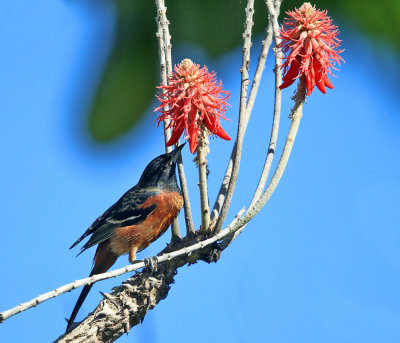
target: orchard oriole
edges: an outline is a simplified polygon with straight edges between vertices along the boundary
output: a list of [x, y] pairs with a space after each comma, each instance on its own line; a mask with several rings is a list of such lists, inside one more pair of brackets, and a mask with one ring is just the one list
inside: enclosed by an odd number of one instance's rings
[[[128, 253], [130, 263], [135, 262], [136, 253], [144, 249], [164, 233], [177, 215], [183, 205], [183, 201], [176, 177], [176, 163], [182, 149], [183, 144], [171, 152], [158, 156], [149, 163], [143, 172], [137, 185], [126, 192], [118, 201], [102, 214], [70, 248], [74, 247], [86, 237], [92, 235], [78, 255], [94, 245], [98, 245], [94, 259], [94, 264], [90, 276], [106, 272], [115, 262], [119, 256]], [[79, 310], [91, 288], [92, 284], [84, 286], [68, 322], [66, 331], [69, 330]]]

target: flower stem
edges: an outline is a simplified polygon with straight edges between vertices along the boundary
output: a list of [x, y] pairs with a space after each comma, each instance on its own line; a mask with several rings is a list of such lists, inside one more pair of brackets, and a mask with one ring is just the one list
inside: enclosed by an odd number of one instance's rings
[[277, 48], [282, 40], [277, 36], [276, 31], [280, 28], [277, 19], [279, 15], [280, 3], [277, 4], [274, 9], [273, 5], [268, 1], [266, 1], [269, 13], [269, 24], [268, 29], [274, 31], [275, 51], [275, 65], [274, 69], [275, 77], [275, 90], [274, 111], [272, 127], [269, 145], [268, 147], [267, 154], [263, 170], [255, 192], [249, 206], [250, 209], [261, 196], [265, 187], [268, 178], [275, 152], [278, 137], [281, 109], [281, 92], [280, 88], [282, 76], [282, 72], [279, 66], [284, 56], [282, 53], [281, 48]]
[[[171, 43], [171, 38], [168, 27], [169, 23], [166, 16], [166, 9], [164, 0], [156, 0], [157, 14], [156, 20], [157, 24], [157, 32], [156, 34], [159, 46], [160, 70], [160, 75], [161, 83], [165, 85], [168, 83], [168, 79], [167, 75], [172, 72]], [[178, 161], [178, 171], [184, 202], [184, 210], [187, 234], [191, 234], [194, 233], [194, 228], [186, 180], [181, 156]], [[175, 218], [171, 226], [172, 228], [172, 241], [180, 240], [181, 235], [180, 234], [178, 218]], [[169, 120], [164, 120], [163, 122], [165, 143], [167, 143], [171, 136], [171, 131], [168, 129], [164, 129], [169, 125]], [[170, 152], [173, 148], [165, 146], [166, 152]]]
[[177, 163], [178, 169], [178, 173], [180, 181], [182, 193], [182, 195], [184, 199], [184, 212], [186, 227], [186, 233], [187, 235], [191, 235], [195, 233], [192, 217], [190, 204], [188, 192], [186, 179], [184, 170], [184, 166], [182, 161], [182, 157], [181, 155], [178, 159]]
[[197, 149], [197, 156], [196, 161], [198, 165], [199, 177], [200, 198], [201, 202], [201, 219], [202, 223], [200, 232], [206, 235], [209, 231], [210, 223], [210, 215], [208, 194], [207, 181], [207, 164], [206, 155], [208, 151], [208, 131], [204, 126], [199, 133], [199, 139]]
[[243, 220], [241, 224], [247, 223], [250, 220], [256, 215], [269, 199], [276, 188], [282, 176], [285, 169], [292, 150], [293, 145], [298, 129], [301, 117], [302, 117], [302, 110], [305, 97], [306, 90], [302, 83], [303, 82], [299, 82], [297, 92], [294, 99], [295, 103], [294, 107], [291, 112], [290, 117], [292, 120], [291, 124], [285, 144], [280, 160], [273, 176], [266, 189], [262, 195], [255, 203], [246, 213], [243, 217]]
[[221, 229], [227, 214], [230, 207], [238, 176], [241, 157], [242, 147], [244, 136], [246, 129], [247, 116], [246, 113], [246, 104], [248, 91], [249, 77], [250, 53], [253, 22], [254, 6], [254, 0], [248, 0], [245, 11], [246, 15], [243, 47], [242, 54], [241, 83], [239, 116], [237, 138], [236, 137], [235, 151], [233, 154], [232, 170], [229, 184], [226, 193], [225, 200], [222, 206], [215, 228], [215, 232], [219, 232]]
[[[158, 14], [156, 18], [158, 29], [156, 36], [157, 36], [159, 45], [160, 71], [160, 77], [163, 84], [167, 84], [167, 68], [169, 61], [167, 63], [166, 59], [168, 46], [166, 43], [167, 39], [167, 36], [169, 40], [169, 35], [168, 26], [165, 13], [166, 11], [163, 0], [158, 0], [156, 3]], [[181, 238], [180, 233], [179, 227], [179, 223], [177, 218], [175, 218], [171, 226], [172, 228], [172, 241], [176, 241]], [[169, 122], [167, 119], [163, 121], [165, 144], [169, 139], [171, 135], [170, 130], [165, 128], [168, 126]], [[173, 150], [171, 147], [165, 147], [166, 154], [167, 153]]]
[[[262, 42], [262, 48], [258, 60], [258, 62], [254, 78], [251, 87], [249, 98], [246, 107], [246, 116], [244, 124], [244, 131], [246, 131], [248, 122], [250, 118], [255, 100], [258, 93], [260, 83], [265, 67], [265, 63], [267, 59], [269, 49], [271, 45], [273, 33], [272, 28], [272, 24], [269, 22], [265, 38]], [[216, 200], [211, 213], [211, 222], [216, 221], [217, 218], [225, 199], [226, 194], [229, 184], [232, 173], [232, 169], [236, 148], [236, 142], [235, 142], [222, 183]], [[277, 1], [277, 11], [279, 12], [280, 1]], [[214, 230], [215, 234], [221, 230]]]
[[[271, 133], [269, 145], [267, 150], [267, 154], [263, 170], [256, 190], [249, 206], [250, 209], [262, 195], [268, 178], [275, 152], [275, 148], [277, 143], [281, 110], [281, 91], [279, 87], [281, 84], [282, 73], [279, 67], [280, 62], [283, 56], [280, 48], [275, 48], [275, 66], [274, 70], [275, 76], [275, 90], [274, 113]], [[275, 11], [270, 14], [266, 41], [269, 37], [268, 48], [270, 46], [272, 38], [272, 22], [274, 19], [274, 25], [279, 28], [277, 21], [275, 23], [275, 18], [278, 17], [280, 9], [280, 1], [275, 1]], [[244, 230], [245, 226], [243, 226], [230, 237], [225, 240], [220, 244], [220, 248], [223, 250], [227, 248], [237, 237], [240, 233]], [[275, 46], [280, 43], [280, 39], [274, 34]], [[253, 96], [250, 94], [248, 104], [248, 108], [250, 105], [250, 100]], [[261, 56], [260, 54], [259, 65], [260, 63]], [[268, 9], [273, 10], [270, 6]], [[265, 59], [262, 63], [265, 64]], [[252, 94], [253, 86], [251, 92]]]
[[[294, 96], [295, 104], [290, 115], [292, 121], [281, 157], [273, 176], [263, 193], [250, 207], [242, 218], [239, 219], [237, 224], [234, 225], [239, 227], [238, 228], [234, 227], [233, 230], [234, 231], [233, 235], [229, 237], [220, 243], [220, 249], [223, 250], [227, 248], [232, 242], [243, 230], [245, 226], [262, 208], [270, 198], [279, 183], [288, 162], [297, 133], [302, 115], [302, 110], [306, 92], [305, 83], [300, 80], [295, 97]], [[300, 77], [304, 79], [304, 76]]]

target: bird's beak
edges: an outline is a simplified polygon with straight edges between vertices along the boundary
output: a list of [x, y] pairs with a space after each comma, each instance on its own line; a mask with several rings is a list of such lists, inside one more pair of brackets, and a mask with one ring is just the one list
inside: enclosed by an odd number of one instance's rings
[[175, 163], [179, 157], [182, 149], [186, 143], [186, 142], [182, 144], [176, 148], [171, 152], [172, 156], [172, 161]]

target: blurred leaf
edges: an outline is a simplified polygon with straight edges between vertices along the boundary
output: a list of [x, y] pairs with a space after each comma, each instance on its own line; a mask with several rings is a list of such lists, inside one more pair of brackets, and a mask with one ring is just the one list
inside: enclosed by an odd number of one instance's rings
[[[135, 125], [151, 102], [155, 94], [159, 71], [158, 58], [158, 49], [156, 37], [155, 6], [154, 1], [144, 0], [119, 0], [119, 15], [115, 46], [97, 93], [89, 119], [89, 131], [97, 141], [106, 142], [116, 138], [129, 130]], [[229, 1], [199, 0], [177, 0], [170, 1], [167, 13], [169, 19], [172, 23], [170, 27], [173, 45], [188, 42], [200, 45], [211, 57], [216, 57], [237, 47], [241, 40], [243, 28], [243, 9], [246, 3], [238, 1], [236, 6], [228, 5]], [[257, 32], [264, 30], [264, 24], [266, 17], [265, 5], [259, 0], [256, 13]]]
[[127, 131], [135, 125], [153, 98], [157, 73], [157, 44], [154, 34], [155, 30], [154, 9], [150, 1], [124, 1], [120, 4], [115, 46], [97, 93], [89, 119], [89, 130], [96, 140], [104, 142], [114, 139]]
[[[159, 71], [158, 60], [158, 50], [156, 38], [155, 5], [151, 0], [118, 0], [119, 14], [115, 46], [102, 80], [89, 119], [89, 131], [97, 141], [106, 142], [114, 139], [131, 129], [138, 121], [153, 99]], [[171, 23], [170, 27], [173, 44], [189, 43], [198, 45], [212, 57], [217, 57], [239, 46], [242, 40], [245, 0], [167, 0], [167, 15]], [[348, 21], [377, 39], [393, 44], [396, 49], [400, 49], [400, 24], [400, 1], [382, 0], [378, 3], [373, 0], [319, 0], [314, 2], [319, 9], [327, 9], [335, 18]], [[264, 1], [258, 0], [256, 4], [254, 19], [254, 33], [258, 34], [264, 32], [267, 22], [267, 14]], [[283, 1], [283, 12], [300, 6], [304, 1]]]

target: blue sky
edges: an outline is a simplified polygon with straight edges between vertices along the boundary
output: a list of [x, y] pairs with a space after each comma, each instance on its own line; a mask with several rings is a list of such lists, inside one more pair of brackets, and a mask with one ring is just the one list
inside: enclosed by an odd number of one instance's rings
[[[149, 313], [142, 324], [118, 341], [124, 342], [200, 342], [211, 340], [226, 342], [397, 342], [400, 332], [400, 239], [398, 201], [400, 195], [399, 112], [396, 106], [398, 65], [397, 58], [387, 47], [373, 45], [346, 25], [342, 30], [345, 63], [333, 82], [335, 89], [323, 95], [316, 90], [308, 100], [290, 161], [276, 192], [266, 206], [216, 264], [201, 263], [180, 270], [168, 297]], [[163, 150], [161, 130], [155, 128], [151, 106], [143, 123], [109, 146], [97, 145], [86, 133], [87, 109], [102, 67], [110, 50], [115, 22], [114, 9], [108, 2], [39, 0], [34, 2], [3, 0], [0, 4], [0, 74], [1, 136], [0, 201], [3, 231], [0, 257], [3, 273], [0, 296], [1, 311], [76, 279], [86, 277], [90, 270], [94, 249], [76, 258], [76, 252], [67, 249], [95, 219], [137, 181], [145, 165]], [[261, 170], [270, 130], [273, 99], [272, 59], [269, 59], [259, 96], [245, 137], [244, 154], [229, 221], [242, 206], [247, 206]], [[14, 317], [0, 325], [0, 337], [3, 342], [40, 342], [54, 340], [65, 328], [64, 318], [69, 316], [79, 293], [78, 289]], [[234, 136], [238, 108], [240, 53], [239, 49], [216, 61], [209, 60], [197, 47], [181, 46], [174, 49], [174, 63], [187, 56], [217, 71], [226, 88], [232, 91], [232, 108], [227, 115], [233, 120], [223, 124], [228, 133]], [[211, 204], [215, 198], [233, 144], [213, 139], [209, 156]], [[81, 310], [78, 320], [94, 309], [101, 297], [98, 291], [108, 291], [129, 276], [124, 276], [96, 284]], [[196, 170], [187, 149], [184, 154], [195, 223], [200, 224]], [[294, 86], [285, 90], [278, 153], [281, 149], [290, 122], [288, 118]], [[169, 232], [138, 257], [155, 254], [164, 247], [170, 236]], [[114, 268], [128, 264], [127, 257], [121, 257]], [[256, 62], [258, 45], [254, 44], [252, 60]]]

